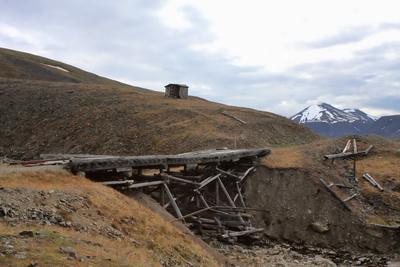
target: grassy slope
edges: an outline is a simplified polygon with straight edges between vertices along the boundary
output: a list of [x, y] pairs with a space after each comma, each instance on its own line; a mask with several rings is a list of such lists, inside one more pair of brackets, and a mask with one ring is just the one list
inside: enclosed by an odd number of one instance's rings
[[[28, 240], [15, 243], [14, 247], [18, 250], [27, 251], [28, 259], [15, 259], [12, 254], [5, 257], [0, 257], [0, 264], [14, 264], [18, 266], [27, 266], [33, 260], [47, 266], [67, 266], [67, 264], [78, 264], [77, 266], [105, 266], [161, 266], [160, 259], [169, 258], [177, 264], [186, 265], [190, 262], [196, 266], [218, 266], [214, 259], [199, 246], [175, 228], [160, 216], [155, 214], [135, 201], [110, 188], [90, 181], [80, 177], [58, 172], [46, 171], [48, 172], [33, 172], [4, 174], [0, 173], [0, 187], [17, 188], [25, 187], [40, 190], [47, 192], [51, 190], [62, 191], [72, 195], [79, 195], [88, 199], [89, 205], [101, 212], [101, 223], [109, 223], [109, 227], [119, 229], [126, 236], [122, 240], [101, 235], [95, 232], [78, 232], [68, 227], [44, 226], [33, 224], [22, 224], [17, 227], [13, 227], [9, 224], [0, 224], [0, 241], [5, 242], [4, 236], [11, 236], [18, 240], [18, 233], [24, 230], [46, 230], [48, 238], [35, 237]], [[65, 254], [60, 254], [58, 250], [61, 246], [74, 248], [80, 256], [88, 255], [95, 256], [79, 265], [79, 261], [67, 261]], [[78, 217], [79, 206], [77, 210], [68, 215], [73, 222], [80, 222], [84, 219], [94, 219]], [[133, 218], [135, 224], [125, 224], [125, 218]], [[45, 203], [35, 203], [40, 207]], [[91, 243], [81, 241], [90, 239]], [[0, 253], [7, 249], [1, 247]], [[23, 243], [26, 247], [22, 247], [18, 243]], [[20, 196], [25, 198], [33, 196]]]
[[[5, 78], [46, 81], [61, 82], [87, 83], [90, 84], [98, 84], [114, 86], [120, 86], [124, 84], [87, 72], [75, 67], [56, 61], [42, 57], [30, 54], [3, 48], [0, 48], [0, 77]], [[67, 72], [53, 67], [59, 67], [69, 72]]]

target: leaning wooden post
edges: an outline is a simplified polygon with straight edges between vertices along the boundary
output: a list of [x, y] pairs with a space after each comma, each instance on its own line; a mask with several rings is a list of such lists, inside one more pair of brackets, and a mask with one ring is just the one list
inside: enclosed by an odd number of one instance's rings
[[348, 207], [348, 206], [334, 191], [321, 179], [320, 178], [320, 182], [327, 188], [329, 192], [341, 202], [345, 207], [347, 209], [350, 211], [351, 211], [350, 207]]
[[[170, 200], [170, 202], [172, 205], [176, 213], [179, 218], [183, 217], [181, 212], [172, 195], [167, 185], [164, 182], [164, 188]], [[185, 224], [187, 223], [183, 220]]]
[[354, 158], [353, 156], [354, 160], [354, 178], [356, 178], [356, 168], [357, 152], [357, 148], [356, 141], [357, 140], [353, 139], [353, 148]]
[[[236, 207], [233, 201], [225, 187], [220, 178], [217, 178], [218, 183], [219, 181], [220, 186], [226, 197], [231, 206], [231, 207], [236, 208]], [[238, 215], [239, 221], [243, 224], [245, 223], [242, 217], [239, 212], [235, 213]], [[244, 226], [245, 230], [247, 230], [247, 226]]]

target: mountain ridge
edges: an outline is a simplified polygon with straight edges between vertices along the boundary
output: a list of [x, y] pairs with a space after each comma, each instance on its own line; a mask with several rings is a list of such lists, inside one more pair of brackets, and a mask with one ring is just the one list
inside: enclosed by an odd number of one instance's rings
[[[377, 118], [367, 114], [359, 109], [349, 109], [351, 108], [340, 109], [326, 103], [322, 103], [320, 104], [314, 104], [309, 106], [291, 117], [289, 118], [308, 127], [318, 134], [326, 137], [333, 138], [351, 134], [357, 134], [361, 135], [368, 134], [377, 134], [389, 138], [400, 138], [400, 124], [396, 118], [388, 121], [385, 117]], [[383, 126], [379, 127], [382, 123], [387, 125], [393, 123], [393, 125], [388, 127], [385, 131], [380, 130]]]

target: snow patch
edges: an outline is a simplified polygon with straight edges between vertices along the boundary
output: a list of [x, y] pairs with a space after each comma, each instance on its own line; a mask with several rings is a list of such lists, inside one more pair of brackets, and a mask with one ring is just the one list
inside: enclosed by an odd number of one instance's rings
[[40, 63], [46, 66], [61, 70], [66, 72], [70, 72], [69, 71], [60, 67], [46, 64], [42, 63]]

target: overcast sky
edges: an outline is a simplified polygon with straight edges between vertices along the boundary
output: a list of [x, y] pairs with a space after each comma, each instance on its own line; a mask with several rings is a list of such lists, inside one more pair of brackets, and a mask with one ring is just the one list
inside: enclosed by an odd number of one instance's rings
[[326, 102], [338, 108], [358, 108], [373, 116], [400, 114], [400, 25], [399, 4], [398, 0], [345, 0], [324, 1], [294, 0], [245, 0], [173, 0], [169, 1], [147, 0], [110, 0], [0, 0], [0, 47], [31, 53], [66, 63], [101, 76], [153, 90], [164, 91], [164, 86], [170, 83], [183, 83], [189, 85], [189, 94], [221, 103], [267, 111], [286, 116], [291, 116], [312, 104]]

